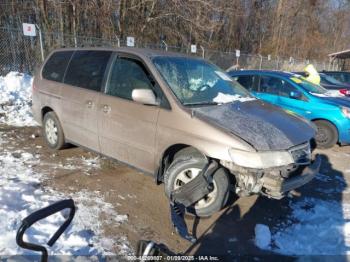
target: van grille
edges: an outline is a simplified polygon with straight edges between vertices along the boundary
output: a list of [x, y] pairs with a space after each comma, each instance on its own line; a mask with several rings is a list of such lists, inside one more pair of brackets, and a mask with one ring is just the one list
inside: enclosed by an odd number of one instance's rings
[[305, 143], [292, 148], [289, 151], [291, 154], [296, 164], [302, 165], [306, 165], [310, 163], [311, 161], [311, 152], [310, 143]]

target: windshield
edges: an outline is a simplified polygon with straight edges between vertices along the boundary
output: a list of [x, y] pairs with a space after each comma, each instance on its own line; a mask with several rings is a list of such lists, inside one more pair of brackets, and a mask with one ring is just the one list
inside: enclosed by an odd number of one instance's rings
[[321, 78], [321, 82], [322, 82], [335, 85], [342, 85], [343, 83], [332, 77], [328, 75], [324, 74], [320, 74]]
[[235, 81], [234, 81], [223, 71], [214, 65], [203, 60], [193, 58], [179, 57], [155, 57], [153, 62], [158, 70], [180, 102], [185, 105], [204, 105], [228, 103], [228, 102], [239, 101], [243, 102], [245, 101], [254, 99], [247, 90]]
[[301, 76], [295, 75], [289, 79], [291, 79], [293, 81], [303, 87], [303, 89], [312, 94], [325, 94], [328, 90], [319, 85], [314, 84], [310, 82], [303, 77]]

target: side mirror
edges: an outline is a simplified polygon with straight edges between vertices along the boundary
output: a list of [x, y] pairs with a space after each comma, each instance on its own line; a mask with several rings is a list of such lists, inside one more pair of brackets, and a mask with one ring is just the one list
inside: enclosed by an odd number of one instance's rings
[[134, 89], [132, 92], [132, 97], [133, 101], [143, 104], [148, 105], [157, 105], [161, 104], [157, 101], [156, 97], [153, 91], [149, 89]]
[[301, 99], [302, 95], [301, 92], [297, 91], [291, 91], [289, 95], [291, 97], [289, 98], [297, 99]]

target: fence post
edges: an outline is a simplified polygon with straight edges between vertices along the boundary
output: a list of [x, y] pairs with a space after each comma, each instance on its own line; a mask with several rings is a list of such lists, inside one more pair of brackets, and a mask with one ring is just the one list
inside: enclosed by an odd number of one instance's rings
[[42, 60], [43, 62], [45, 58], [44, 53], [43, 44], [42, 33], [40, 28], [36, 23], [35, 26], [37, 27], [39, 34], [39, 38], [40, 44], [41, 54]]
[[260, 71], [262, 68], [263, 56], [260, 54], [257, 55], [260, 57], [260, 62], [259, 67]]
[[117, 42], [118, 47], [120, 47], [120, 38], [116, 35], [115, 35]]
[[275, 56], [277, 57], [276, 70], [279, 70], [279, 58], [280, 60], [279, 56]]
[[205, 50], [203, 46], [201, 44], [200, 47], [202, 51], [202, 57], [204, 60], [205, 56]]
[[163, 39], [162, 42], [164, 44], [166, 52], [167, 50], [168, 52], [168, 45], [167, 44]]

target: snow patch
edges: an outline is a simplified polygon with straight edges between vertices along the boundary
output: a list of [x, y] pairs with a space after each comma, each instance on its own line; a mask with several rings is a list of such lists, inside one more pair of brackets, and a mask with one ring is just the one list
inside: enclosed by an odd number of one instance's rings
[[255, 227], [255, 245], [260, 248], [263, 249], [268, 249], [270, 245], [271, 241], [271, 234], [270, 230], [268, 226], [263, 224], [257, 224]]
[[30, 75], [23, 74], [16, 72], [10, 72], [4, 77], [0, 76], [0, 123], [4, 123], [9, 125], [18, 126], [32, 126], [37, 124], [33, 119], [31, 111], [31, 88], [33, 79]]
[[[0, 256], [9, 256], [22, 254], [27, 255], [38, 254], [18, 247], [15, 241], [16, 232], [21, 223], [21, 220], [33, 212], [65, 198], [73, 198], [76, 204], [77, 208], [75, 217], [71, 225], [66, 231], [58, 240], [53, 247], [48, 247], [49, 255], [59, 254], [81, 256], [79, 255], [89, 256], [112, 255], [116, 254], [121, 255], [132, 255], [133, 251], [129, 243], [125, 237], [116, 236], [111, 239], [103, 236], [103, 225], [100, 218], [105, 217], [111, 218], [110, 225], [115, 226], [125, 223], [128, 219], [127, 215], [118, 214], [110, 203], [106, 203], [99, 192], [80, 191], [66, 195], [47, 187], [43, 188], [41, 185], [43, 178], [41, 174], [35, 172], [31, 169], [30, 164], [41, 162], [29, 152], [0, 152], [0, 219], [3, 223], [0, 229]], [[45, 244], [66, 218], [66, 209], [61, 212], [53, 215], [34, 224], [26, 233], [26, 240], [41, 244]]]
[[348, 222], [350, 218], [350, 205], [345, 203], [341, 204], [336, 201], [327, 201], [314, 198], [306, 198], [296, 202], [292, 202], [290, 205], [293, 210], [290, 220], [294, 222], [281, 228], [277, 228], [272, 236], [274, 246], [273, 250], [280, 253], [290, 255], [337, 255], [350, 253], [350, 223]]
[[213, 102], [220, 103], [218, 104], [234, 102], [235, 101], [244, 102], [256, 100], [256, 98], [252, 97], [243, 97], [237, 94], [235, 95], [226, 94], [219, 92], [217, 96], [213, 99]]

